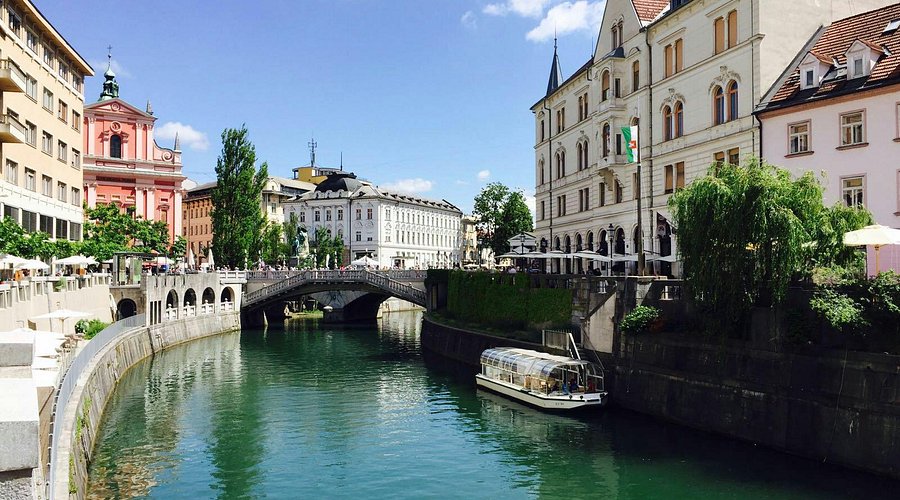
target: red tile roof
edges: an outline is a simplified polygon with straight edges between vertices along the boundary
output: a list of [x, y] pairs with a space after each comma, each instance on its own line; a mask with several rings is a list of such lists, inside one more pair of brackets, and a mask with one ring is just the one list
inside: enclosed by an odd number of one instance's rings
[[655, 19], [669, 4], [669, 0], [632, 0], [636, 12], [639, 19], [643, 22], [649, 22]]
[[845, 93], [883, 85], [900, 76], [900, 29], [883, 32], [891, 21], [900, 20], [900, 3], [836, 21], [826, 28], [810, 52], [826, 64], [831, 65], [833, 58], [841, 65], [846, 65], [845, 53], [856, 40], [861, 41], [881, 55], [868, 77], [848, 80], [845, 75], [832, 79], [835, 68], [832, 67], [827, 79], [818, 88], [801, 90], [799, 68], [795, 67], [793, 71], [766, 106], [768, 108], [785, 106]]

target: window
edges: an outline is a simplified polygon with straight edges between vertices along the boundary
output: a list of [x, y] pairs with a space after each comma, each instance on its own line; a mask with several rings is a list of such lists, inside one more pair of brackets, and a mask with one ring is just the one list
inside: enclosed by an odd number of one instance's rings
[[6, 164], [6, 168], [5, 177], [6, 181], [14, 185], [18, 185], [18, 164], [12, 161], [7, 160]]
[[361, 232], [359, 231], [358, 230], [355, 234], [355, 241], [359, 242], [362, 241], [361, 238]]
[[68, 198], [68, 194], [67, 185], [59, 181], [57, 184], [58, 189], [57, 193], [57, 197], [59, 201], [66, 202]]
[[56, 218], [56, 237], [59, 241], [59, 239], [68, 239], [68, 221], [62, 219]]
[[557, 173], [557, 178], [561, 178], [566, 175], [565, 162], [565, 151], [560, 151], [556, 153]]
[[43, 59], [45, 63], [52, 69], [54, 67], [55, 59], [53, 52], [47, 44], [43, 44], [42, 48], [43, 52]]
[[664, 193], [672, 193], [674, 190], [674, 169], [673, 165], [666, 165], [664, 168]]
[[582, 101], [583, 113], [583, 119], [586, 119], [588, 116], [588, 94], [584, 93], [582, 97], [583, 97]]
[[72, 166], [77, 169], [81, 169], [81, 155], [79, 151], [73, 149], [72, 152]]
[[863, 64], [863, 60], [860, 56], [853, 59], [853, 74], [854, 78], [864, 76]]
[[740, 159], [739, 148], [728, 149], [727, 154], [728, 158], [728, 162], [733, 165], [740, 165]]
[[29, 75], [26, 78], [26, 95], [34, 101], [38, 100], [37, 99], [37, 80]]
[[299, 214], [299, 222], [304, 223], [306, 222], [306, 215], [305, 211], [301, 211]]
[[714, 125], [718, 125], [725, 122], [725, 96], [722, 87], [716, 86], [713, 93], [714, 100], [714, 104], [713, 108], [714, 112]]
[[337, 212], [337, 220], [339, 221], [343, 221], [343, 216], [344, 212], [343, 209], [338, 209]]
[[579, 211], [587, 211], [590, 207], [589, 188], [584, 188], [579, 190]]
[[557, 197], [557, 216], [566, 216], [566, 195], [562, 195]]
[[33, 51], [36, 55], [38, 50], [38, 39], [36, 33], [30, 29], [26, 29], [26, 43], [29, 49]]
[[617, 180], [615, 182], [616, 193], [615, 194], [615, 202], [620, 204], [623, 200], [623, 187], [621, 183]]
[[22, 210], [22, 226], [26, 233], [33, 233], [37, 231], [38, 218], [36, 213], [24, 210]]
[[674, 108], [674, 137], [680, 137], [684, 134], [683, 125], [683, 105], [680, 101], [675, 103]]
[[637, 199], [640, 198], [640, 183], [638, 175], [636, 172], [634, 172], [632, 181], [633, 191], [633, 199]]
[[33, 169], [25, 168], [25, 188], [31, 191], [36, 191], [36, 173]]
[[83, 80], [79, 77], [77, 75], [73, 75], [72, 82], [72, 83], [77, 92], [82, 92]]
[[367, 220], [372, 220], [373, 218], [373, 209], [371, 208], [367, 208]]
[[69, 70], [67, 65], [61, 62], [60, 62], [58, 66], [58, 73], [60, 77], [61, 78], [65, 81], [68, 82], [69, 78]]
[[541, 119], [540, 124], [540, 140], [542, 143], [545, 139], [545, 121]]
[[36, 141], [37, 129], [36, 125], [30, 122], [26, 122], [25, 132], [26, 138], [27, 143], [32, 146], [36, 146]]
[[796, 154], [809, 152], [809, 129], [810, 123], [809, 121], [797, 124], [792, 124], [788, 126], [789, 154]]
[[358, 208], [355, 211], [355, 219], [357, 220], [361, 220], [362, 218], [362, 210]]
[[677, 39], [674, 44], [674, 72], [677, 73], [683, 70], [683, 39]]
[[580, 96], [578, 98], [579, 120], [580, 121], [584, 119], [583, 112], [583, 98], [584, 97]]
[[805, 73], [805, 87], [808, 88], [814, 86], [814, 70], [812, 69], [808, 69]]
[[52, 237], [54, 233], [53, 234], [54, 225], [54, 221], [53, 217], [44, 215], [39, 215], [39, 227], [40, 231], [46, 233]]
[[609, 97], [610, 83], [610, 76], [609, 71], [604, 71], [601, 78], [601, 101], [607, 101]]
[[616, 136], [616, 154], [621, 156], [622, 152], [622, 135], [617, 133]]
[[57, 150], [58, 154], [58, 160], [64, 162], [68, 162], [68, 151], [67, 144], [61, 141], [58, 141], [58, 146]]
[[738, 30], [737, 11], [733, 10], [728, 13], [728, 48], [734, 47], [737, 43], [738, 36], [737, 32]]
[[576, 144], [577, 167], [578, 171], [582, 170], [583, 154], [583, 147], [581, 142], [580, 142]]
[[862, 208], [865, 206], [865, 186], [864, 177], [861, 176], [855, 177], [842, 178], [841, 182], [842, 188], [842, 196], [844, 203], [847, 207]]
[[728, 120], [735, 120], [739, 117], [738, 98], [738, 83], [735, 81], [731, 81], [728, 86], [727, 94], [728, 98], [728, 107], [729, 113]]
[[331, 210], [326, 210], [325, 213], [325, 220], [327, 221], [331, 221], [332, 219], [332, 214]]
[[723, 52], [725, 49], [725, 19], [722, 17], [718, 17], [714, 22], [714, 53], [717, 54]]
[[52, 179], [48, 176], [44, 175], [42, 178], [42, 193], [44, 196], [51, 197], [52, 195]]
[[45, 131], [42, 134], [42, 152], [52, 156], [53, 152], [53, 136]]
[[22, 21], [20, 15], [11, 8], [13, 7], [8, 6], [8, 21], [9, 27], [11, 32], [17, 36], [21, 36], [20, 33], [22, 25]]
[[673, 137], [673, 133], [672, 114], [671, 109], [668, 105], [663, 107], [663, 124], [664, 140], [671, 140]]
[[617, 97], [621, 97], [621, 79], [615, 77], [614, 82], [614, 96]]
[[541, 220], [545, 220], [546, 218], [546, 208], [545, 201], [542, 200], [540, 203], [540, 216]]
[[639, 88], [639, 73], [640, 75], [639, 67], [639, 62], [635, 61], [632, 65], [632, 92], [636, 92]]
[[43, 94], [43, 107], [47, 110], [52, 113], [53, 111], [53, 107], [54, 103], [53, 96], [52, 92], [45, 88]]
[[546, 183], [545, 168], [545, 163], [543, 159], [541, 159], [539, 163], [539, 176], [540, 182], [538, 183], [542, 185]]
[[841, 146], [846, 146], [860, 144], [864, 143], [865, 139], [864, 132], [864, 113], [861, 111], [841, 115]]
[[685, 184], [685, 177], [684, 162], [679, 162], [675, 164], [675, 189], [679, 189], [684, 188]]
[[71, 201], [72, 205], [76, 205], [77, 207], [80, 203], [81, 199], [81, 193], [79, 188], [72, 187], [71, 190]]
[[598, 190], [599, 200], [599, 206], [605, 206], [606, 204], [606, 187], [605, 183], [600, 183], [599, 186]]
[[70, 225], [70, 230], [69, 239], [72, 241], [81, 241], [81, 224], [73, 222]]
[[78, 112], [73, 110], [72, 113], [72, 128], [77, 131], [81, 131], [81, 116]]
[[673, 48], [671, 44], [665, 46], [664, 50], [665, 68], [665, 77], [668, 77], [674, 74], [673, 53]]
[[115, 158], [122, 158], [122, 141], [121, 136], [117, 134], [113, 134], [110, 139], [110, 157]]
[[321, 215], [319, 210], [316, 210], [314, 213], [314, 222], [320, 222], [321, 218]]

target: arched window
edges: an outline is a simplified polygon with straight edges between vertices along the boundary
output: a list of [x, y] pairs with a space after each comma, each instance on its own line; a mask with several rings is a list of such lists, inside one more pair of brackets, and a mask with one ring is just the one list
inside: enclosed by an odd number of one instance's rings
[[729, 113], [728, 120], [734, 120], [738, 118], [738, 85], [736, 81], [731, 81], [728, 86], [727, 95], [728, 93], [728, 107]]
[[583, 166], [582, 160], [583, 162], [583, 150], [582, 143], [579, 142], [576, 146], [577, 162], [577, 170], [581, 171], [583, 167], [582, 164]]
[[610, 76], [609, 71], [604, 71], [601, 78], [601, 89], [602, 87], [601, 100], [603, 101], [607, 101], [609, 97], [610, 83]]
[[639, 88], [640, 79], [639, 78], [640, 73], [639, 66], [639, 61], [634, 61], [632, 67], [632, 92], [636, 92]]
[[545, 163], [543, 158], [539, 162], [539, 174], [540, 184], [544, 184], [546, 182], [545, 177]]
[[624, 41], [624, 25], [623, 20], [619, 20], [618, 25], [618, 45], [615, 47], [619, 47], [623, 45]]
[[587, 249], [591, 251], [595, 250], [594, 249], [594, 233], [590, 230], [587, 234]]
[[565, 176], [566, 174], [566, 154], [564, 150], [560, 152], [561, 170], [561, 176]]
[[738, 32], [738, 26], [737, 11], [732, 11], [728, 13], [728, 48], [735, 46], [737, 44]]
[[583, 168], [587, 168], [589, 165], [589, 156], [588, 154], [589, 148], [588, 146], [589, 144], [587, 140], [586, 140], [582, 142], [582, 152]]
[[671, 109], [668, 105], [663, 107], [663, 124], [664, 140], [670, 140], [673, 138], [672, 133], [672, 114]]
[[575, 251], [582, 251], [583, 249], [583, 241], [582, 237], [580, 233], [577, 233], [575, 237]]
[[684, 134], [683, 119], [683, 105], [681, 102], [677, 102], [674, 106], [674, 121], [675, 129], [674, 131], [675, 137], [680, 137]]
[[610, 127], [609, 123], [604, 123], [602, 130], [602, 142], [603, 142], [602, 146], [603, 156], [605, 157], [609, 156], [610, 148]]
[[557, 152], [555, 156], [556, 162], [556, 178], [558, 179], [562, 177], [562, 167], [561, 152]]
[[719, 86], [716, 86], [713, 93], [714, 100], [713, 104], [714, 118], [714, 125], [718, 125], [725, 122], [725, 101], [723, 89]]
[[117, 134], [113, 134], [110, 139], [110, 157], [117, 158], [122, 158], [122, 146], [121, 137]]

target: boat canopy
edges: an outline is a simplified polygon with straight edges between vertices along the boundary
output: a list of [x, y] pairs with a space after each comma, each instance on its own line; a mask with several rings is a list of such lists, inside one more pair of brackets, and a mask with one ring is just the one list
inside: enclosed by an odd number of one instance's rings
[[481, 364], [485, 366], [491, 366], [523, 375], [547, 380], [555, 369], [560, 368], [572, 370], [592, 364], [586, 361], [530, 350], [517, 348], [502, 347], [487, 349], [481, 353]]

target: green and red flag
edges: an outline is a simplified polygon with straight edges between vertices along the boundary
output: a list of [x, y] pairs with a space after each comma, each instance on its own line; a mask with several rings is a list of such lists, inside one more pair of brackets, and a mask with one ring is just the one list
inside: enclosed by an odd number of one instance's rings
[[628, 163], [636, 162], [640, 160], [639, 155], [638, 130], [637, 126], [621, 127], [621, 129], [625, 140]]

